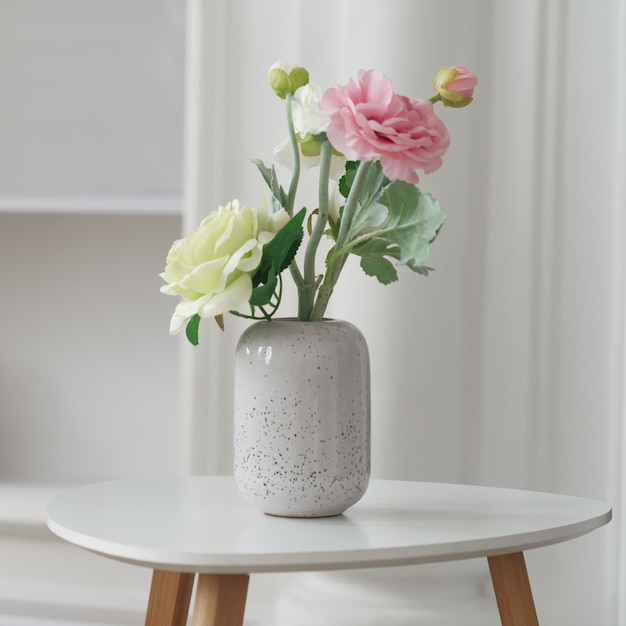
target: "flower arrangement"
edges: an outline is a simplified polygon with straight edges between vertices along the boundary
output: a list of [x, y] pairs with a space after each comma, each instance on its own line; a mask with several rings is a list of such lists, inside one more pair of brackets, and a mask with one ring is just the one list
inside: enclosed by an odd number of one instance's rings
[[[389, 79], [377, 70], [361, 71], [346, 84], [323, 90], [309, 80], [307, 69], [278, 62], [269, 71], [271, 89], [286, 103], [288, 138], [274, 150], [278, 161], [290, 166], [292, 174], [286, 191], [279, 183], [275, 167], [254, 161], [271, 193], [271, 206], [250, 207], [234, 200], [208, 215], [193, 234], [174, 242], [167, 257], [162, 294], [183, 296], [171, 319], [170, 334], [178, 334], [184, 327], [190, 343], [197, 345], [200, 319], [213, 317], [223, 330], [225, 312], [251, 319], [271, 319], [281, 305], [283, 272], [289, 269], [298, 291], [298, 319], [305, 321], [321, 320], [349, 254], [358, 256], [364, 272], [386, 285], [399, 279], [395, 265], [403, 265], [423, 276], [430, 270], [425, 264], [433, 243], [446, 217], [437, 200], [417, 187], [419, 171], [427, 174], [438, 170], [451, 140], [446, 127], [433, 111], [436, 102], [456, 109], [470, 104], [478, 78], [463, 66], [444, 67], [434, 78], [435, 95], [426, 101], [396, 94]], [[319, 191], [315, 210], [296, 209], [296, 199], [301, 173], [311, 167], [319, 167]], [[325, 270], [318, 268], [320, 243], [325, 236], [332, 244], [323, 261]], [[304, 238], [305, 227], [308, 235], [302, 262], [295, 258]]]

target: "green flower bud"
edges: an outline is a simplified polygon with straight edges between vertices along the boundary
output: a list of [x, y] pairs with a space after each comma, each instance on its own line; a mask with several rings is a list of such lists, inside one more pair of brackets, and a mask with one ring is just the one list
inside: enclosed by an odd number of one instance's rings
[[291, 87], [294, 93], [299, 88], [309, 83], [309, 73], [305, 68], [301, 67], [296, 67], [289, 73], [289, 79], [291, 83]]
[[311, 135], [307, 135], [306, 138], [301, 141], [300, 146], [301, 151], [304, 156], [310, 157], [319, 156], [321, 151], [319, 142], [315, 136]]
[[298, 88], [309, 83], [309, 75], [307, 70], [302, 67], [287, 64], [281, 61], [271, 66], [269, 73], [269, 79], [270, 85], [276, 94], [283, 100], [289, 94], [293, 95]]

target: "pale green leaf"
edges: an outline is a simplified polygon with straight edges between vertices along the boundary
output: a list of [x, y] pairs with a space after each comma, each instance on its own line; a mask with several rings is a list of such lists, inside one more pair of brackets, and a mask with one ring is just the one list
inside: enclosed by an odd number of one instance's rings
[[386, 285], [394, 282], [398, 280], [398, 275], [397, 271], [392, 263], [382, 255], [370, 255], [366, 256], [362, 256], [360, 263], [362, 270], [369, 276], [376, 277], [381, 284]]
[[257, 167], [266, 183], [270, 189], [272, 194], [272, 205], [274, 212], [285, 207], [287, 202], [285, 193], [278, 181], [278, 178], [273, 164], [269, 169], [259, 158], [252, 161]]
[[413, 185], [400, 181], [396, 181], [387, 187], [379, 201], [389, 209], [389, 218], [381, 230], [375, 234], [384, 238], [397, 245], [400, 251], [398, 263], [410, 265], [412, 269], [421, 266], [428, 258], [432, 244], [445, 220], [445, 214], [436, 200], [429, 194], [423, 193]]

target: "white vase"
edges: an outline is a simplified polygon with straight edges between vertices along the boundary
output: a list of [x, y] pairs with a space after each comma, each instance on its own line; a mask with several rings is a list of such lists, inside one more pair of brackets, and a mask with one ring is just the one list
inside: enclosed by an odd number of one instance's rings
[[368, 349], [364, 337], [356, 327], [344, 321], [301, 322], [292, 318], [252, 324], [242, 335], [237, 345], [235, 365], [234, 474], [241, 493], [266, 514], [293, 517], [321, 517], [341, 514], [362, 497], [367, 488], [370, 472], [370, 377]]

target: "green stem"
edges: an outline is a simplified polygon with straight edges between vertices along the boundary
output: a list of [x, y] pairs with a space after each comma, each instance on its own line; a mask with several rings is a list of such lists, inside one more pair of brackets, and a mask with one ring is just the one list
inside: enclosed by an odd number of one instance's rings
[[328, 222], [329, 206], [329, 176], [332, 153], [332, 145], [326, 140], [320, 145], [320, 162], [319, 185], [318, 191], [319, 197], [318, 215], [314, 225], [305, 251], [304, 268], [304, 284], [299, 293], [303, 305], [299, 311], [300, 319], [309, 320], [312, 313], [317, 285], [315, 263], [318, 247]]
[[255, 320], [263, 320], [270, 321], [272, 317], [279, 307], [282, 299], [283, 287], [283, 282], [282, 275], [278, 275], [278, 287], [274, 294], [275, 298], [275, 302], [270, 301], [268, 304], [271, 306], [271, 312], [267, 311], [264, 306], [256, 306], [261, 311], [262, 316], [254, 315], [254, 307], [251, 306], [251, 313], [247, 314], [234, 310], [228, 311], [232, 314], [238, 317]]
[[293, 166], [291, 179], [287, 199], [287, 205], [285, 208], [290, 217], [293, 216], [293, 211], [300, 175], [300, 152], [294, 128], [292, 110], [292, 93], [286, 94], [286, 108], [288, 132], [291, 146]]
[[[294, 128], [292, 110], [292, 94], [288, 93], [286, 96], [286, 114], [288, 131], [292, 153], [293, 169], [285, 209], [291, 218], [293, 215], [294, 206], [300, 175], [300, 152]], [[299, 291], [303, 287], [305, 282], [298, 266], [295, 257], [289, 268], [293, 279]]]
[[[359, 200], [363, 186], [370, 170], [372, 162], [361, 162], [358, 169], [341, 216], [339, 231], [335, 245], [335, 250], [341, 250], [345, 247], [351, 222]], [[337, 254], [331, 254], [327, 265], [328, 269], [323, 282], [319, 289], [310, 319], [315, 322], [322, 319], [335, 286], [347, 259], [348, 251]]]
[[317, 296], [310, 319], [312, 321], [322, 321], [331, 296], [340, 274], [347, 259], [347, 255], [342, 255], [340, 258], [336, 259], [331, 269], [330, 267], [321, 286], [318, 291]]
[[339, 232], [337, 237], [335, 249], [340, 250], [344, 247], [353, 216], [356, 209], [363, 185], [366, 179], [372, 164], [371, 160], [370, 162], [361, 162], [357, 170], [353, 183], [341, 216]]

